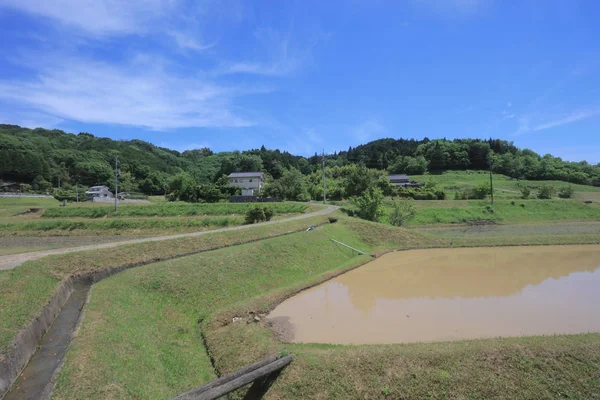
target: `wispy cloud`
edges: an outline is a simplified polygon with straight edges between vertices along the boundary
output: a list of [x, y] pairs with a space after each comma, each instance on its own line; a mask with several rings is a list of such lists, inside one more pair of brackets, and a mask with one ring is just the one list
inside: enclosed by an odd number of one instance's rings
[[89, 34], [98, 36], [119, 34], [144, 33], [153, 28], [152, 21], [159, 18], [177, 5], [177, 1], [149, 0], [59, 0], [49, 1], [27, 0], [3, 0], [3, 6], [10, 7], [57, 21], [65, 26], [72, 27]]
[[328, 37], [326, 33], [318, 33], [309, 43], [303, 43], [299, 40], [294, 40], [293, 29], [291, 28], [286, 32], [281, 32], [271, 29], [264, 29], [256, 31], [254, 36], [261, 45], [261, 48], [256, 57], [268, 60], [266, 61], [245, 61], [229, 63], [225, 63], [215, 72], [219, 75], [238, 74], [248, 74], [268, 76], [284, 76], [292, 74], [298, 71], [309, 57], [312, 47], [316, 45], [320, 39]]
[[531, 132], [535, 132], [553, 128], [560, 126], [569, 124], [596, 116], [600, 115], [600, 108], [590, 108], [576, 111], [558, 116], [541, 118], [539, 113], [523, 116], [518, 118], [518, 129], [512, 134], [515, 136]]
[[600, 109], [589, 109], [575, 112], [557, 119], [544, 123], [538, 125], [533, 128], [532, 131], [539, 131], [552, 128], [563, 125], [568, 124], [596, 116], [596, 115], [600, 115]]
[[56, 117], [85, 122], [141, 126], [159, 130], [186, 127], [242, 127], [254, 125], [235, 105], [235, 100], [244, 95], [263, 92], [262, 88], [229, 87], [195, 76], [179, 77], [171, 74], [151, 57], [136, 57], [134, 61], [118, 65], [78, 58], [67, 59], [60, 57], [60, 61], [46, 58], [35, 79], [26, 81], [0, 80], [0, 99], [25, 106]]
[[189, 25], [197, 25], [193, 17], [188, 14], [199, 7], [191, 8], [185, 2], [178, 0], [58, 0], [49, 1], [27, 0], [4, 0], [0, 7], [8, 7], [58, 23], [53, 26], [69, 32], [69, 40], [75, 40], [74, 35], [96, 39], [102, 39], [130, 35], [165, 35], [182, 49], [201, 51], [211, 47], [215, 44], [206, 44], [199, 40], [196, 29], [189, 29]]

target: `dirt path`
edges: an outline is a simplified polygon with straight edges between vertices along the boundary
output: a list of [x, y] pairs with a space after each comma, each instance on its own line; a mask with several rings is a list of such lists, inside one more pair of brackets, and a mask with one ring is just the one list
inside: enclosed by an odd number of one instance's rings
[[244, 225], [205, 231], [181, 234], [152, 237], [114, 242], [90, 245], [50, 250], [30, 252], [4, 256], [0, 256], [0, 270], [5, 270], [14, 268], [22, 264], [27, 261], [35, 260], [45, 256], [80, 251], [101, 249], [114, 247], [126, 244], [131, 244], [155, 241], [160, 241], [178, 238], [201, 236], [206, 234], [247, 229], [258, 226], [269, 225], [310, 218], [315, 216], [329, 214], [340, 207], [328, 205], [328, 206], [319, 211], [279, 220], [250, 225]]

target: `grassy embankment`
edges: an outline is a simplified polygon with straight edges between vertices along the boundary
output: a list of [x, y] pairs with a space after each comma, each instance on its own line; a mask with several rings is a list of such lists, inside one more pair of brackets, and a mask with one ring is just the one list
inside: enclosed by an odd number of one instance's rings
[[[243, 215], [252, 204], [226, 203], [206, 204], [172, 203], [164, 202], [145, 205], [123, 204], [116, 212], [110, 205], [94, 203], [80, 203], [70, 204], [66, 207], [58, 207], [56, 201], [49, 199], [0, 199], [0, 236], [84, 236], [120, 235], [133, 236], [152, 236], [212, 229], [223, 227], [241, 225], [244, 221]], [[269, 205], [275, 210], [275, 219], [306, 212], [308, 205], [293, 203], [274, 203]], [[25, 215], [14, 215], [30, 208], [44, 209], [37, 213]]]
[[330, 242], [331, 236], [370, 253], [389, 248], [444, 247], [448, 241], [405, 229], [395, 228], [343, 217], [340, 222], [316, 230], [146, 266], [117, 275], [94, 286], [84, 321], [58, 380], [55, 398], [122, 397], [151, 398], [168, 397], [205, 382], [214, 376], [198, 330], [198, 320], [219, 373], [223, 374], [277, 351], [287, 349], [299, 356], [279, 379], [269, 394], [270, 398], [399, 398], [484, 398], [493, 397], [510, 398], [553, 397], [560, 392], [585, 398], [600, 390], [600, 338], [598, 334], [471, 341], [450, 343], [367, 346], [283, 345], [276, 341], [269, 330], [260, 324], [230, 323], [233, 317], [265, 312], [283, 299], [299, 290], [368, 260]]
[[[537, 199], [533, 200], [496, 200], [492, 207], [489, 200], [447, 200], [439, 201], [435, 200], [427, 201], [423, 200], [414, 202], [417, 212], [416, 217], [408, 224], [413, 226], [422, 225], [466, 223], [476, 221], [489, 221], [508, 224], [515, 223], [540, 223], [556, 221], [579, 221], [600, 220], [600, 203], [585, 204], [577, 200], [569, 199], [562, 199], [542, 200]], [[386, 201], [386, 207], [390, 209], [390, 203]]]
[[[541, 181], [521, 180], [513, 179], [501, 174], [493, 174], [493, 182], [496, 198], [501, 199], [520, 199], [521, 195], [520, 187], [527, 186], [532, 190], [531, 196], [535, 197], [538, 187], [544, 185], [551, 185], [557, 189], [568, 186], [571, 186], [575, 192], [574, 198], [580, 200], [591, 200], [600, 201], [600, 187], [576, 184], [560, 181]], [[448, 171], [441, 174], [411, 175], [409, 179], [419, 182], [425, 182], [432, 180], [447, 192], [449, 199], [453, 199], [456, 191], [472, 187], [478, 185], [489, 183], [489, 171]]]
[[134, 265], [158, 261], [193, 252], [226, 246], [247, 241], [270, 237], [327, 221], [325, 215], [271, 225], [252, 227], [248, 229], [207, 234], [203, 236], [127, 245], [106, 249], [51, 256], [28, 262], [12, 270], [0, 271], [0, 345], [0, 354], [6, 351], [11, 342], [21, 328], [28, 324], [31, 319], [37, 316], [56, 290], [60, 282], [70, 276], [126, 265]]

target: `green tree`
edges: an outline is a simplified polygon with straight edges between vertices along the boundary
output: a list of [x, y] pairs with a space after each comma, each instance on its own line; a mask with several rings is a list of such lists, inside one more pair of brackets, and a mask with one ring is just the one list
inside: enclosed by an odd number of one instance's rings
[[388, 219], [389, 223], [395, 226], [403, 226], [405, 222], [406, 222], [412, 219], [416, 216], [416, 211], [414, 205], [408, 200], [395, 200], [392, 205], [392, 209], [390, 211], [388, 215]]
[[360, 218], [372, 221], [378, 221], [385, 214], [385, 210], [382, 204], [384, 197], [380, 189], [373, 186], [370, 186], [361, 196], [355, 196], [350, 199], [351, 204], [358, 208], [356, 213]]

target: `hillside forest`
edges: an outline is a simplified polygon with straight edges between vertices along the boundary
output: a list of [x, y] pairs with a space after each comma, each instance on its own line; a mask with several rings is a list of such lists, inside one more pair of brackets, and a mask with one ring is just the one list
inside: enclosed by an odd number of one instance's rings
[[[321, 198], [323, 191], [321, 155], [303, 157], [284, 151], [262, 148], [253, 150], [216, 153], [207, 148], [179, 152], [156, 146], [141, 140], [115, 140], [97, 137], [89, 133], [70, 134], [56, 129], [29, 129], [14, 125], [0, 125], [0, 181], [23, 183], [26, 191], [49, 192], [59, 185], [64, 192], [71, 191], [76, 183], [83, 186], [106, 185], [114, 190], [115, 154], [119, 154], [119, 191], [138, 192], [148, 195], [168, 195], [170, 199], [203, 202], [218, 201], [236, 193], [236, 189], [229, 187], [226, 176], [232, 172], [264, 171], [267, 177], [264, 195], [282, 199], [304, 201]], [[386, 175], [400, 173], [411, 175], [435, 174], [450, 170], [486, 170], [490, 168], [495, 172], [516, 179], [539, 180], [558, 180], [566, 182], [600, 186], [600, 164], [592, 165], [586, 162], [568, 162], [549, 154], [540, 155], [529, 149], [519, 149], [511, 142], [498, 139], [397, 139], [385, 138], [326, 155], [327, 196], [331, 199], [344, 199], [362, 193], [369, 187], [376, 185], [385, 193], [391, 190]], [[443, 194], [433, 193], [432, 198], [440, 198]]]

